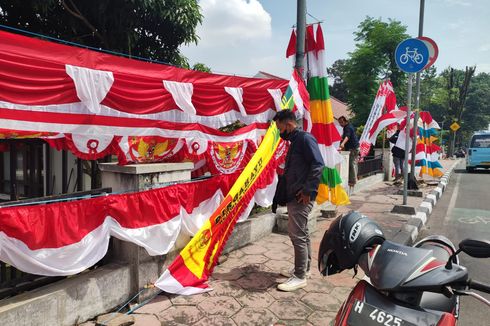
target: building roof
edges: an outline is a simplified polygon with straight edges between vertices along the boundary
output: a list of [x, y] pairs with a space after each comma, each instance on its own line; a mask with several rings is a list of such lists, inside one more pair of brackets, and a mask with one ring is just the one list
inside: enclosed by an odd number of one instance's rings
[[332, 110], [335, 118], [338, 119], [339, 117], [344, 116], [348, 119], [349, 119], [353, 118], [354, 114], [350, 111], [348, 106], [346, 103], [339, 100], [332, 96], [330, 96], [331, 101], [332, 105]]
[[256, 78], [272, 79], [276, 79], [287, 80], [283, 78], [266, 72], [260, 71], [255, 75], [253, 76]]
[[[347, 103], [341, 101], [332, 96], [330, 96], [331, 101], [332, 105], [332, 109], [335, 119], [337, 119], [342, 116], [344, 116], [348, 118], [349, 119], [353, 118], [353, 114], [349, 109]], [[259, 71], [254, 77], [257, 78], [272, 79], [276, 79], [287, 80], [283, 78], [263, 71]]]

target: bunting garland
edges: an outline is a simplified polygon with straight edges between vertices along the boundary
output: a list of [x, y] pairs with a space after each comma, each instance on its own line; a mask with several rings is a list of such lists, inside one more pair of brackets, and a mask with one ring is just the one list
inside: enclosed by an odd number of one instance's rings
[[[94, 160], [110, 155], [117, 156], [119, 164], [156, 162], [181, 162], [185, 160], [206, 165], [207, 171], [221, 169], [220, 159], [226, 166], [232, 161], [237, 169], [245, 167], [247, 155], [233, 149], [237, 146], [248, 151], [255, 151], [267, 131], [270, 121], [281, 107], [281, 98], [288, 85], [287, 81], [280, 79], [268, 79], [248, 78], [207, 73], [135, 60], [0, 31], [0, 104], [0, 139], [23, 138], [41, 138], [57, 149], [69, 150], [77, 157], [88, 160]], [[219, 129], [237, 121], [247, 125], [232, 132], [223, 132]], [[237, 154], [228, 162], [220, 156], [225, 151], [215, 151], [218, 146], [230, 148], [227, 155]], [[305, 110], [297, 107], [300, 118]]]

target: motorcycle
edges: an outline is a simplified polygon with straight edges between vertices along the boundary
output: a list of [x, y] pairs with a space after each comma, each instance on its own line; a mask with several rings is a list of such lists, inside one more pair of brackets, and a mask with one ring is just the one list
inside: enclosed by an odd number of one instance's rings
[[367, 278], [358, 282], [339, 310], [334, 321], [335, 326], [339, 325], [385, 326], [456, 325], [459, 313], [459, 296], [471, 296], [490, 307], [490, 301], [470, 289], [490, 293], [490, 286], [481, 282], [470, 279], [466, 268], [459, 263], [458, 255], [462, 252], [476, 258], [490, 258], [490, 241], [469, 239], [461, 241], [457, 250], [449, 239], [438, 235], [426, 237], [410, 247], [385, 240], [384, 235], [378, 225], [368, 218], [356, 212], [351, 212], [335, 221], [325, 233], [319, 251], [319, 270], [324, 275], [331, 275], [346, 269], [353, 269], [357, 272], [359, 266], [365, 273]]

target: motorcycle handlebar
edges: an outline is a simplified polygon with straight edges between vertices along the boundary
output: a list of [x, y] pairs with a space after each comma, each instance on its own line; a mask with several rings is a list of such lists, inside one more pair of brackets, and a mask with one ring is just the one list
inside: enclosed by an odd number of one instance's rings
[[490, 293], [490, 286], [484, 283], [482, 283], [478, 281], [473, 280], [469, 280], [468, 282], [468, 286], [472, 289], [473, 289], [487, 293]]

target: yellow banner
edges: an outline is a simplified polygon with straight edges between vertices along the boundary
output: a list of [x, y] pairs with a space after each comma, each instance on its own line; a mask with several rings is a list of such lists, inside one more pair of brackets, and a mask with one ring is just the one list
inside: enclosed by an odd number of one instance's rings
[[[211, 271], [214, 266], [216, 255], [220, 253], [233, 229], [239, 214], [243, 205], [248, 205], [242, 201], [243, 197], [255, 182], [269, 162], [273, 156], [280, 140], [279, 131], [274, 121], [272, 122], [265, 136], [256, 152], [226, 196], [221, 204], [181, 252], [180, 255], [186, 267], [196, 278], [201, 279]], [[185, 273], [185, 271], [178, 271], [174, 269], [171, 273], [178, 274]], [[173, 275], [180, 279], [189, 279], [181, 275]], [[186, 287], [192, 284], [185, 284]]]

